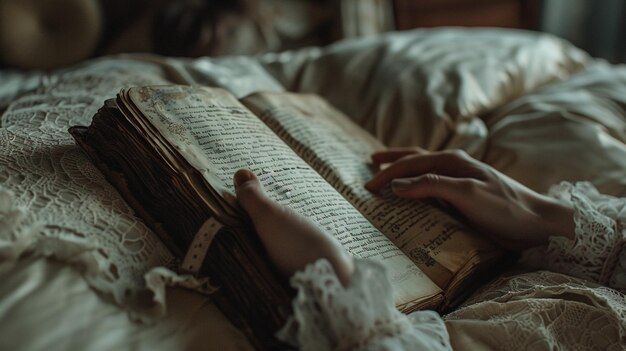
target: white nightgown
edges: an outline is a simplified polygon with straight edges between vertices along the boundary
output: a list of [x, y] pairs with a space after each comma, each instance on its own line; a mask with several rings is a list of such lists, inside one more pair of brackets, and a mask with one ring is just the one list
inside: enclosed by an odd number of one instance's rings
[[407, 316], [397, 311], [393, 305], [392, 291], [383, 268], [375, 262], [357, 259], [355, 272], [349, 287], [344, 290], [327, 260], [321, 259], [292, 276], [291, 282], [298, 292], [293, 304], [295, 314], [279, 334], [282, 339], [304, 350], [438, 350], [463, 349], [472, 350], [493, 349], [520, 350], [626, 350], [626, 228], [626, 199], [602, 195], [589, 183], [563, 183], [550, 189], [551, 196], [571, 203], [575, 210], [576, 240], [553, 236], [546, 247], [535, 248], [525, 252], [521, 261], [523, 270], [497, 278], [472, 296], [455, 311], [445, 316], [429, 311], [418, 311]]

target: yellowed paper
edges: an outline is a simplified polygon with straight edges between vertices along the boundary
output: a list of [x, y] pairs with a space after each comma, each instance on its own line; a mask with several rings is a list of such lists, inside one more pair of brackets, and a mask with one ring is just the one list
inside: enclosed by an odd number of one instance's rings
[[411, 261], [407, 256], [373, 226], [329, 184], [253, 114], [232, 96], [222, 90], [196, 87], [165, 86], [133, 88], [128, 92], [129, 98], [168, 142], [176, 148], [194, 168], [201, 172], [209, 184], [220, 184], [233, 193], [232, 176], [239, 168], [248, 168], [256, 173], [270, 197], [315, 221], [338, 239], [345, 248], [355, 256], [378, 260], [389, 269], [396, 296], [396, 304], [402, 305], [440, 293], [440, 289], [425, 276]]
[[384, 149], [383, 145], [349, 120], [346, 116], [315, 95], [259, 93], [246, 98], [242, 101], [280, 136], [304, 159], [347, 199], [375, 226], [409, 257], [436, 283], [443, 289], [447, 287], [458, 272], [462, 271], [467, 264], [472, 264], [478, 252], [495, 251], [494, 245], [481, 237], [470, 234], [466, 226], [443, 211], [426, 202], [403, 199], [393, 196], [387, 188], [379, 195], [374, 195], [364, 188], [364, 184], [374, 175], [369, 163], [371, 153]]

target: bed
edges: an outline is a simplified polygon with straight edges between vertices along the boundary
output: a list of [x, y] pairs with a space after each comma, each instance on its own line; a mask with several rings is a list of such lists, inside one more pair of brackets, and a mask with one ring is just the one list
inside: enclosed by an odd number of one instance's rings
[[319, 94], [390, 146], [420, 146], [431, 150], [459, 148], [542, 193], [561, 180], [592, 182], [603, 193], [626, 196], [626, 67], [595, 59], [570, 44], [552, 36], [514, 30], [445, 28], [392, 33], [381, 36], [343, 41], [324, 48], [310, 48], [252, 56], [188, 59], [143, 55], [120, 55], [94, 59], [66, 69], [49, 72], [0, 70], [0, 322], [0, 349], [30, 350], [111, 349], [251, 349], [243, 334], [229, 323], [208, 297], [188, 289], [195, 281], [167, 270], [173, 258], [76, 146], [66, 130], [71, 125], [88, 125], [96, 110], [123, 86], [176, 83], [221, 86], [241, 97], [255, 91], [293, 91]]

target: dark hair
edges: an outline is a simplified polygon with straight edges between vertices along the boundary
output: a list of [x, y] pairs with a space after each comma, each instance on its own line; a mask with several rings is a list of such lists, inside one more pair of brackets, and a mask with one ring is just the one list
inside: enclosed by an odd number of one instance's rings
[[216, 35], [220, 17], [228, 13], [246, 13], [249, 3], [244, 0], [186, 0], [167, 2], [158, 12], [154, 20], [152, 31], [152, 39], [155, 52], [163, 55], [174, 56], [195, 56], [208, 53], [216, 46], [217, 39]]

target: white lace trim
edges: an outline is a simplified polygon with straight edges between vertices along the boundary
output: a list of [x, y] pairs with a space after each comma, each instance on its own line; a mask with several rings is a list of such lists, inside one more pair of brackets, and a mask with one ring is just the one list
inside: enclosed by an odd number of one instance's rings
[[357, 267], [350, 286], [344, 290], [327, 260], [319, 260], [292, 277], [292, 285], [299, 290], [294, 303], [294, 316], [278, 336], [304, 349], [360, 349], [367, 350], [390, 349], [450, 349], [448, 326], [456, 348], [469, 349], [475, 347], [499, 349], [504, 345], [511, 350], [568, 348], [586, 350], [622, 350], [626, 337], [626, 297], [620, 292], [590, 281], [619, 285], [619, 275], [625, 271], [623, 247], [626, 204], [624, 200], [598, 194], [590, 184], [582, 183], [574, 185], [563, 183], [551, 191], [552, 196], [573, 202], [575, 209], [576, 241], [552, 237], [547, 248], [533, 250], [526, 253], [527, 262], [538, 264], [587, 279], [546, 271], [540, 271], [496, 279], [475, 294], [460, 308], [446, 316], [446, 327], [435, 312], [420, 311], [405, 317], [393, 307], [392, 294], [383, 268], [372, 262], [356, 260]]
[[349, 287], [343, 288], [330, 264], [326, 259], [320, 259], [292, 277], [291, 284], [299, 291], [293, 303], [294, 313], [292, 318], [278, 335], [281, 339], [307, 350], [400, 350], [427, 349], [431, 350], [450, 349], [448, 336], [442, 320], [436, 313], [427, 311], [417, 313], [412, 317], [415, 327], [409, 319], [395, 308], [392, 297], [392, 292], [384, 268], [375, 262], [356, 259], [356, 268]]
[[165, 312], [164, 297], [165, 285], [172, 284], [202, 286], [205, 282], [178, 276], [165, 268], [154, 268], [172, 265], [173, 257], [153, 233], [140, 221], [111, 185], [76, 146], [67, 129], [74, 125], [89, 125], [94, 114], [107, 98], [114, 97], [122, 86], [161, 84], [167, 83], [158, 67], [124, 60], [93, 61], [80, 69], [41, 77], [39, 86], [36, 90], [13, 101], [2, 116], [0, 133], [0, 203], [2, 214], [0, 226], [0, 267], [7, 270], [24, 254], [28, 253], [63, 260], [80, 269], [90, 286], [113, 299], [118, 304], [127, 308], [134, 319], [148, 322]]
[[526, 251], [523, 261], [530, 266], [542, 268], [590, 280], [617, 289], [626, 289], [626, 200], [600, 194], [589, 182], [579, 182], [574, 185], [564, 182], [551, 188], [549, 194], [553, 197], [570, 203], [574, 206], [575, 240], [571, 240], [563, 237], [551, 237], [547, 246]]

